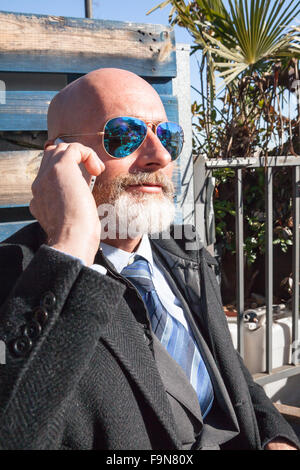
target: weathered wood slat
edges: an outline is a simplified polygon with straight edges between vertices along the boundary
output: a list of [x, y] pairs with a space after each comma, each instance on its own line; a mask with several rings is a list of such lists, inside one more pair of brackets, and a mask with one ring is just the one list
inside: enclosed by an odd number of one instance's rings
[[300, 423], [300, 407], [297, 407], [283, 404], [279, 403], [274, 403], [274, 405], [280, 413], [284, 415], [286, 419], [290, 420], [288, 421], [296, 420]]
[[17, 205], [28, 204], [32, 197], [31, 192], [31, 185], [38, 171], [43, 153], [43, 151], [32, 151], [27, 151], [0, 152], [0, 179], [1, 183], [0, 188], [0, 206], [13, 206]]
[[174, 32], [168, 27], [161, 25], [156, 25], [111, 21], [16, 13], [8, 13], [0, 12], [0, 71], [69, 73], [86, 73], [100, 67], [112, 67], [124, 68], [146, 77], [176, 77], [176, 61]]
[[[8, 91], [6, 94], [6, 104], [0, 104], [0, 131], [38, 131], [47, 130], [47, 111], [50, 102], [57, 92], [53, 91]], [[169, 120], [178, 122], [178, 111], [177, 98], [171, 95], [161, 95], [161, 98], [166, 110], [167, 115]]]

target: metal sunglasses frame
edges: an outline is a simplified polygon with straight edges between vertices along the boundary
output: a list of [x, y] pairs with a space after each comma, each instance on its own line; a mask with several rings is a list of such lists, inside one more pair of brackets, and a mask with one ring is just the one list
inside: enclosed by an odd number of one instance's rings
[[131, 155], [141, 147], [145, 140], [148, 134], [149, 124], [152, 126], [152, 132], [154, 130], [156, 137], [160, 140], [157, 134], [157, 127], [162, 124], [165, 123], [175, 124], [180, 127], [182, 136], [183, 137], [182, 142], [182, 147], [180, 152], [175, 159], [171, 160], [173, 161], [177, 160], [181, 153], [185, 141], [184, 138], [184, 132], [181, 126], [177, 123], [173, 121], [162, 121], [157, 124], [154, 124], [150, 121], [145, 121], [139, 118], [131, 116], [115, 116], [106, 121], [103, 128], [104, 129], [109, 122], [114, 119], [121, 118], [129, 118], [136, 119], [146, 124], [147, 132], [143, 140], [139, 146], [131, 153], [125, 157], [116, 157], [108, 153], [104, 145], [104, 137], [105, 131], [99, 131], [95, 133], [91, 133], [69, 134], [60, 134], [57, 138], [69, 137], [90, 136], [96, 136], [94, 135], [102, 136], [102, 145], [105, 152], [108, 155], [112, 158], [119, 159], [125, 158]]

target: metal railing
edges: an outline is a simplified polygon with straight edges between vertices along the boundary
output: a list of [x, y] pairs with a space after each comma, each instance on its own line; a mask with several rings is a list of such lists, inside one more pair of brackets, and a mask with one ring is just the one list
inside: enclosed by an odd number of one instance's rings
[[[235, 184], [236, 236], [237, 302], [237, 348], [242, 357], [244, 357], [244, 305], [245, 301], [244, 294], [244, 245], [243, 222], [243, 168], [265, 168], [265, 174], [266, 248], [265, 269], [266, 291], [266, 357], [265, 372], [253, 375], [256, 382], [262, 385], [295, 375], [300, 374], [299, 355], [299, 334], [298, 330], [299, 308], [299, 281], [300, 249], [300, 234], [299, 230], [300, 216], [300, 157], [288, 156], [278, 157], [256, 157], [225, 160], [217, 159], [208, 159], [204, 161], [207, 170], [230, 168], [235, 170]], [[272, 336], [273, 314], [273, 180], [274, 170], [278, 167], [292, 167], [292, 186], [293, 236], [292, 263], [293, 281], [292, 304], [292, 320], [291, 363], [275, 369], [272, 368], [272, 355], [273, 351]]]

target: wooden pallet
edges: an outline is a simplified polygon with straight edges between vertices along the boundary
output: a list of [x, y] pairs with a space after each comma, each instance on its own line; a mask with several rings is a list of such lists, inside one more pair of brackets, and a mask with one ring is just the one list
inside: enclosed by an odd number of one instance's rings
[[[127, 69], [145, 78], [157, 91], [161, 97], [169, 120], [182, 122], [186, 135], [191, 136], [191, 125], [190, 118], [183, 123], [179, 111], [178, 101], [183, 100], [187, 101], [185, 97], [176, 96], [173, 87], [177, 74], [176, 47], [173, 30], [169, 26], [40, 15], [0, 12], [0, 175], [1, 179], [0, 192], [0, 242], [21, 226], [33, 220], [28, 208], [31, 197], [30, 187], [38, 169], [42, 154], [43, 143], [46, 138], [48, 105], [55, 94], [67, 84], [89, 71], [103, 67], [113, 67]], [[190, 147], [180, 159], [174, 174], [174, 181], [178, 198], [181, 192], [181, 178], [186, 169], [187, 160], [192, 165], [190, 157]], [[180, 221], [180, 208], [177, 203], [177, 221]], [[185, 85], [189, 88], [188, 78]]]

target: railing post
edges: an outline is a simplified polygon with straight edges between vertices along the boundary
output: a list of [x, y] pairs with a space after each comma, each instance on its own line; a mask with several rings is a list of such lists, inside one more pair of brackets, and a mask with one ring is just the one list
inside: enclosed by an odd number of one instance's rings
[[272, 340], [273, 306], [273, 167], [267, 167], [265, 171], [265, 190], [266, 232], [265, 264], [266, 294], [266, 372], [271, 374], [272, 368]]
[[237, 347], [238, 351], [243, 358], [244, 356], [244, 282], [244, 246], [243, 223], [243, 203], [242, 180], [242, 169], [238, 168], [236, 171], [236, 190], [235, 194], [236, 198], [235, 204], [236, 210], [236, 260], [237, 282], [236, 288], [237, 304], [237, 330], [238, 328]]
[[205, 221], [205, 209], [206, 187], [206, 180], [208, 176], [208, 172], [206, 170], [205, 159], [202, 155], [198, 154], [194, 159], [193, 166], [193, 176], [194, 208], [194, 217], [196, 230], [202, 242], [207, 246], [207, 242], [206, 233], [207, 233]]
[[293, 269], [292, 267], [293, 275], [293, 284], [292, 307], [292, 364], [296, 365], [299, 361], [296, 353], [299, 349], [298, 340], [298, 330], [299, 308], [299, 267], [300, 245], [300, 235], [299, 231], [300, 215], [300, 166], [295, 166], [292, 173], [293, 175]]

